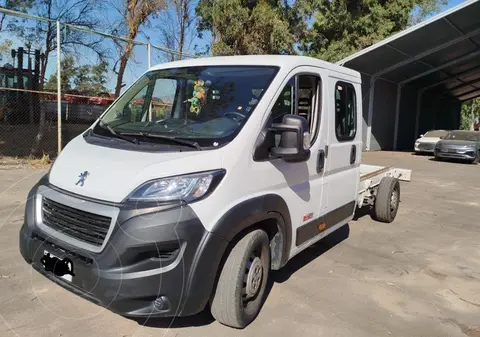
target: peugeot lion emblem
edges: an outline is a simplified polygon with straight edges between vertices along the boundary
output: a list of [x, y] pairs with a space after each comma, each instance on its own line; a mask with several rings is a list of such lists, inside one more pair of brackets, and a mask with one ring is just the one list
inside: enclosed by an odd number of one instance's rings
[[90, 174], [88, 171], [83, 171], [85, 172], [81, 173], [80, 172], [79, 179], [75, 185], [80, 185], [82, 188], [84, 185], [85, 181]]

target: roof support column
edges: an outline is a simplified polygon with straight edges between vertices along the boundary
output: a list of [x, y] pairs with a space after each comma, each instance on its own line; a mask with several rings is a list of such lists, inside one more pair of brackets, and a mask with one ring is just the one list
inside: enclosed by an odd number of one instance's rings
[[424, 92], [426, 91], [424, 90], [423, 89], [418, 91], [417, 96], [416, 113], [415, 126], [414, 143], [419, 136], [419, 123], [421, 108], [421, 104]]
[[397, 87], [396, 107], [394, 133], [393, 146], [394, 150], [397, 150], [398, 132], [399, 123], [400, 107], [403, 84], [398, 84]]
[[368, 115], [367, 125], [366, 144], [366, 150], [370, 152], [371, 146], [372, 125], [373, 119], [373, 109], [374, 105], [375, 89], [375, 83], [377, 78], [376, 76], [372, 76], [370, 80], [370, 89], [369, 96]]

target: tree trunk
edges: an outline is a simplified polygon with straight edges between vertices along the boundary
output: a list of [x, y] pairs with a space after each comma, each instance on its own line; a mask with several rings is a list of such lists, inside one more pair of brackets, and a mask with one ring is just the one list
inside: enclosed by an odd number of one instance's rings
[[3, 28], [3, 25], [6, 15], [7, 14], [3, 13], [0, 15], [0, 32]]
[[125, 52], [122, 56], [120, 62], [119, 69], [117, 77], [117, 81], [115, 91], [115, 97], [119, 97], [121, 90], [123, 86], [123, 79], [127, 64], [133, 49], [133, 45], [132, 43], [128, 43], [126, 47]]
[[184, 0], [182, 4], [181, 12], [180, 27], [180, 33], [178, 49], [179, 55], [179, 59], [182, 60], [183, 58], [183, 49], [185, 41], [185, 29], [186, 23], [188, 19], [187, 7], [188, 3]]

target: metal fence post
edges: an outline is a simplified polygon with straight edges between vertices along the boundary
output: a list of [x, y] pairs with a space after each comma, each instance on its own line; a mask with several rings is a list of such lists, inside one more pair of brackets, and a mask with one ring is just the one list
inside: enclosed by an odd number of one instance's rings
[[152, 46], [149, 42], [149, 44], [147, 44], [147, 51], [148, 57], [147, 55], [148, 63], [148, 68], [150, 69], [152, 65], [151, 60], [152, 60], [151, 56], [152, 50]]
[[[151, 62], [151, 43], [147, 44], [147, 51], [148, 69], [150, 69], [152, 65]], [[150, 103], [149, 112], [149, 121], [152, 121], [153, 119], [153, 115], [152, 106]]]
[[60, 21], [56, 21], [56, 26], [57, 34], [56, 38], [57, 42], [57, 127], [58, 149], [58, 154], [60, 154], [62, 147], [62, 114], [61, 107], [62, 109], [61, 102], [61, 25]]

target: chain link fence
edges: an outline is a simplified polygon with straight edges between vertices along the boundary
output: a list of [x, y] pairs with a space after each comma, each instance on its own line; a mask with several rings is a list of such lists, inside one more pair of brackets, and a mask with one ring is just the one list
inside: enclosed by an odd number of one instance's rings
[[84, 28], [0, 8], [0, 156], [25, 157], [41, 157], [48, 154], [51, 158], [55, 157], [68, 142], [88, 128], [122, 92], [152, 65], [191, 56], [140, 41], [130, 41], [123, 38]]

